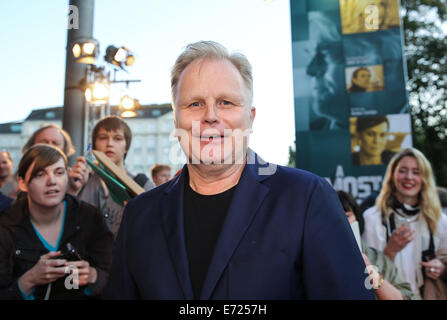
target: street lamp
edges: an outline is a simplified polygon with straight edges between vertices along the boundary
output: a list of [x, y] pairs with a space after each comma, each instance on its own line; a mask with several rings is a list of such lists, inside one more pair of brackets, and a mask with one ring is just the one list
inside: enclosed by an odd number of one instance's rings
[[98, 42], [94, 39], [85, 38], [81, 38], [76, 40], [72, 46], [72, 50], [73, 56], [76, 62], [87, 64], [94, 64], [99, 51], [99, 46]]
[[110, 92], [110, 86], [109, 82], [104, 79], [98, 79], [100, 80], [96, 80], [87, 87], [85, 91], [85, 97], [87, 101], [88, 102], [95, 105], [102, 105], [107, 103], [109, 98]]
[[138, 100], [133, 98], [132, 97], [128, 95], [124, 95], [121, 99], [119, 107], [120, 110], [122, 110], [121, 115], [121, 117], [126, 118], [135, 117], [138, 115], [136, 111], [142, 108]]
[[[110, 73], [105, 71], [105, 66], [98, 66], [94, 64], [99, 51], [99, 43], [95, 39], [81, 38], [73, 42], [72, 49], [73, 56], [76, 62], [89, 64], [85, 77], [81, 86], [83, 88], [85, 99], [87, 103], [96, 106], [101, 106], [101, 114], [105, 113], [109, 115], [110, 111], [109, 99], [110, 95], [110, 85], [116, 83], [125, 82], [127, 86], [131, 82], [138, 82], [141, 80], [120, 80], [110, 79]], [[106, 62], [123, 70], [126, 71], [125, 66], [130, 66], [134, 64], [135, 60], [134, 54], [126, 47], [116, 47], [112, 45], [107, 47], [104, 59]], [[134, 117], [138, 115], [136, 111], [141, 108], [139, 102], [128, 95], [122, 97], [119, 109], [122, 110], [121, 117]], [[90, 111], [86, 111], [86, 123], [90, 122], [88, 115]], [[115, 69], [115, 75], [117, 70]]]
[[106, 53], [104, 57], [105, 61], [113, 65], [122, 68], [120, 69], [124, 69], [124, 65], [129, 66], [133, 65], [135, 61], [135, 57], [133, 53], [127, 48], [123, 46], [118, 48], [112, 45], [106, 49]]
[[[67, 58], [71, 52], [73, 61], [77, 63], [87, 64], [84, 77], [75, 86], [69, 87], [78, 89], [83, 91], [85, 99], [82, 104], [84, 121], [83, 130], [84, 147], [90, 139], [90, 135], [94, 120], [98, 116], [97, 109], [101, 118], [106, 115], [110, 115], [110, 85], [119, 82], [124, 82], [128, 85], [129, 82], [138, 82], [141, 80], [133, 80], [117, 81], [115, 77], [118, 70], [114, 68], [114, 76], [113, 81], [110, 76], [110, 72], [106, 72], [106, 66], [99, 66], [95, 64], [99, 51], [99, 42], [93, 38], [82, 37], [70, 41], [70, 45], [67, 51]], [[104, 57], [105, 62], [109, 63], [127, 72], [125, 67], [133, 65], [135, 61], [135, 57], [133, 53], [125, 47], [118, 48], [114, 46], [109, 46]], [[137, 100], [132, 100], [124, 99], [122, 105], [122, 117], [134, 117], [138, 115], [135, 110], [141, 108]], [[64, 118], [64, 121], [68, 120]]]

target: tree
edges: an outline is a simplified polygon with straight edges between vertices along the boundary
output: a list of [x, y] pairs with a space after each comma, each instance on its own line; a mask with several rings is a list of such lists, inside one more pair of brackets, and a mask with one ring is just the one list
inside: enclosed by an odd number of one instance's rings
[[446, 34], [442, 29], [441, 24], [447, 17], [447, 0], [402, 0], [401, 5], [404, 31], [405, 35], [405, 50], [408, 78], [407, 85], [412, 121], [414, 146], [423, 152], [432, 163], [438, 185], [447, 185], [447, 45]]
[[295, 143], [294, 142], [293, 147], [291, 146], [289, 146], [289, 158], [287, 166], [292, 167], [296, 167], [296, 149], [295, 151], [296, 140]]

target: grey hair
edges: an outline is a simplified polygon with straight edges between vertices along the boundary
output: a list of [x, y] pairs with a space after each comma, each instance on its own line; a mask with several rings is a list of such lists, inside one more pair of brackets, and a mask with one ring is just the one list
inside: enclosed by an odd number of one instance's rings
[[246, 56], [241, 53], [235, 52], [229, 53], [227, 49], [222, 45], [213, 41], [197, 41], [199, 42], [192, 43], [186, 46], [185, 50], [179, 55], [171, 71], [171, 91], [173, 106], [175, 101], [178, 82], [181, 74], [186, 68], [190, 64], [194, 61], [200, 59], [208, 59], [227, 60], [232, 63], [239, 72], [243, 79], [249, 93], [250, 106], [253, 98], [253, 84], [252, 67]]

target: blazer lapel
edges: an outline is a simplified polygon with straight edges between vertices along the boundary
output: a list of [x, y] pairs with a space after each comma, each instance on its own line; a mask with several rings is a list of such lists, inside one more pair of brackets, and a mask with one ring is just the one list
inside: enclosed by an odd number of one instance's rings
[[269, 191], [269, 188], [259, 182], [268, 177], [258, 175], [258, 165], [247, 164], [244, 169], [239, 182], [237, 186], [216, 246], [202, 290], [200, 299], [210, 299], [212, 293], [218, 281], [230, 260], [239, 243], [256, 214], [263, 200]]
[[171, 257], [176, 271], [177, 277], [183, 291], [185, 299], [190, 300], [194, 299], [194, 296], [189, 271], [189, 266], [184, 238], [184, 222], [183, 205], [184, 183], [186, 164], [180, 175], [170, 183], [170, 184], [165, 190], [165, 199], [163, 199], [161, 207], [161, 214], [162, 224]]

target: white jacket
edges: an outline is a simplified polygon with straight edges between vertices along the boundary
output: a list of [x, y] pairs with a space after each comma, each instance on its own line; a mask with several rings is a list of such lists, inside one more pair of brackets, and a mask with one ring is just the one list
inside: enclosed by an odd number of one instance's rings
[[[414, 240], [407, 244], [401, 251], [396, 254], [394, 262], [399, 271], [399, 275], [403, 281], [410, 283], [413, 291], [420, 296], [419, 288], [423, 285], [423, 277], [420, 263], [423, 251], [429, 249], [430, 235], [429, 230], [425, 221], [419, 213], [419, 218], [410, 223], [410, 228], [416, 231]], [[383, 224], [380, 210], [375, 205], [364, 212], [365, 228], [362, 237], [367, 246], [372, 247], [382, 252], [386, 245], [387, 238], [386, 234], [387, 230]], [[441, 248], [447, 248], [447, 218], [443, 213], [437, 227], [438, 234], [433, 236], [435, 251], [436, 252]]]

